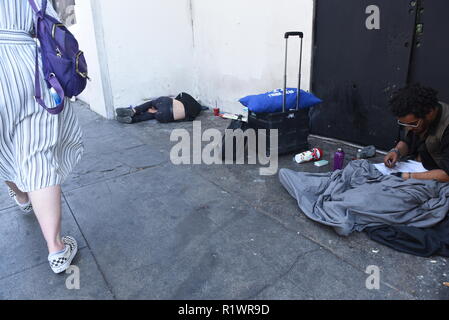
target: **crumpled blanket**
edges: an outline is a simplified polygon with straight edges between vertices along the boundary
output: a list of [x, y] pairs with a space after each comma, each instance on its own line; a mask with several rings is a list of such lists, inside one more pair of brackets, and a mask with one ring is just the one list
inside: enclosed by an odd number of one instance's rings
[[332, 173], [317, 173], [297, 172], [287, 169], [281, 169], [279, 173], [280, 182], [297, 201], [300, 209], [311, 219], [320, 223], [333, 227], [338, 234], [346, 236], [355, 231], [361, 232], [368, 227], [383, 225], [402, 225], [423, 228], [431, 227], [442, 221], [446, 216], [449, 210], [449, 184], [431, 180], [407, 180], [394, 176], [385, 176], [366, 160], [351, 161], [344, 170], [338, 170]]

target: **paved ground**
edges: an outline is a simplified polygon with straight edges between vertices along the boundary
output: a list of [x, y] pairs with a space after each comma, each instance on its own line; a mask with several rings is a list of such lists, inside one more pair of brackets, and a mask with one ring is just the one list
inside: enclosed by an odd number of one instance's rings
[[[210, 166], [203, 165], [175, 166], [169, 161], [169, 153], [174, 143], [169, 141], [170, 132], [175, 126], [150, 122], [128, 126], [103, 119], [79, 103], [76, 107], [84, 132], [86, 152], [82, 162], [63, 187], [64, 233], [77, 237], [81, 249], [74, 263], [80, 270], [80, 290], [67, 290], [66, 285], [67, 274], [53, 276], [46, 262], [46, 248], [35, 218], [21, 216], [4, 191], [0, 196], [0, 299], [449, 299], [449, 288], [442, 285], [449, 280], [448, 258], [425, 259], [399, 253], [370, 241], [364, 234], [355, 234], [347, 238], [338, 237], [333, 230], [306, 219], [299, 211], [295, 202], [280, 185], [276, 176], [264, 177], [259, 175], [259, 167], [254, 165]], [[381, 271], [381, 290], [367, 291], [365, 269], [371, 265], [379, 266]], [[224, 128], [228, 123], [207, 113], [200, 118], [203, 128]], [[297, 166], [290, 156], [281, 158], [281, 166], [312, 171], [325, 171], [330, 168], [317, 168], [309, 164]], [[311, 137], [311, 145], [325, 148], [328, 157], [339, 146]], [[184, 123], [180, 126], [192, 132], [191, 124]], [[347, 148], [349, 160], [355, 150]]]

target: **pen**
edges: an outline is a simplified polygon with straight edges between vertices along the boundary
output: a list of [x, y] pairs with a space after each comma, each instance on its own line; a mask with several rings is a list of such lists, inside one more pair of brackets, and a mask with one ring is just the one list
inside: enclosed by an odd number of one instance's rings
[[388, 166], [391, 166], [389, 167], [393, 166], [393, 162], [390, 160], [387, 161]]

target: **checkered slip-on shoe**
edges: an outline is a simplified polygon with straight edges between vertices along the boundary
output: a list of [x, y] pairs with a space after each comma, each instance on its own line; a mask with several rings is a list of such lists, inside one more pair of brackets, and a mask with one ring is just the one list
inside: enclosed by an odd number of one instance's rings
[[54, 273], [58, 274], [63, 272], [67, 270], [70, 266], [72, 261], [77, 253], [78, 247], [76, 240], [74, 238], [68, 236], [61, 239], [65, 245], [65, 250], [61, 253], [49, 255], [48, 259], [50, 266]]
[[33, 208], [30, 200], [28, 203], [24, 204], [19, 203], [17, 199], [16, 194], [12, 189], [8, 188], [9, 195], [15, 202], [20, 209], [24, 214], [25, 215], [29, 215], [33, 214]]

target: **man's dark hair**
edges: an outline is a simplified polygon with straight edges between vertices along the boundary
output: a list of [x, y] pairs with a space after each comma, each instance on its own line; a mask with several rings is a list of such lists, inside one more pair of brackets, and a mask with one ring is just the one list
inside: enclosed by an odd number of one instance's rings
[[438, 92], [432, 88], [424, 87], [419, 84], [413, 84], [405, 87], [406, 88], [401, 89], [394, 93], [390, 101], [390, 108], [395, 117], [401, 118], [411, 114], [415, 115], [418, 118], [424, 118], [427, 114], [438, 106], [439, 102], [438, 97], [437, 99]]

